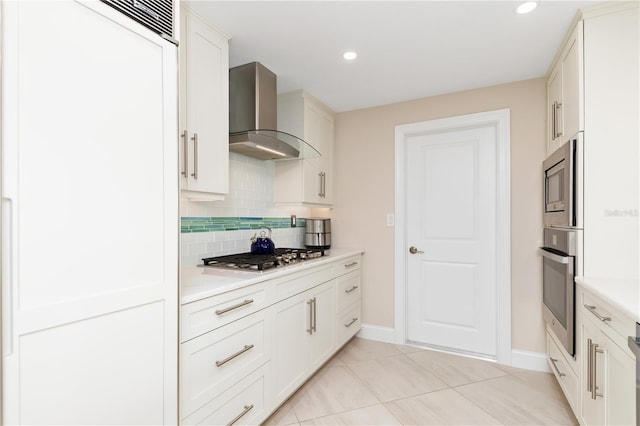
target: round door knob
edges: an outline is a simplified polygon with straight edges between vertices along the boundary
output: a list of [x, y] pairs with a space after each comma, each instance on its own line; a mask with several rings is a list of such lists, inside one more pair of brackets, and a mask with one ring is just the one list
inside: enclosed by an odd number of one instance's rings
[[424, 251], [418, 250], [415, 246], [411, 246], [409, 249], [409, 251], [411, 254], [415, 254], [420, 253], [420, 254], [424, 253]]

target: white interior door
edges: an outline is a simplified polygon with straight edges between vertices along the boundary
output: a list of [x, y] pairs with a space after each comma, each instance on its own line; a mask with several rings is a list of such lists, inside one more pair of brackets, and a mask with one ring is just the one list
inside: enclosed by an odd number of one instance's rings
[[415, 253], [407, 254], [407, 334], [408, 340], [456, 350], [492, 356], [496, 355], [496, 166], [496, 126], [488, 125], [419, 133], [406, 137], [406, 232], [407, 250], [413, 246]]

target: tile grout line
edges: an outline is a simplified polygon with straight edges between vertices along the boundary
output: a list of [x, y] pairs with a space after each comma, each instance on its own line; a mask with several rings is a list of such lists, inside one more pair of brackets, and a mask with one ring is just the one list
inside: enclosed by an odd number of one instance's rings
[[460, 385], [462, 386], [452, 387], [451, 389], [468, 401], [473, 405], [477, 407], [484, 412], [489, 416], [494, 419], [501, 425], [505, 425], [505, 423], [504, 423], [499, 420], [495, 418], [495, 416], [487, 411], [482, 407], [470, 399], [465, 395], [457, 390], [458, 387], [466, 386], [468, 385]]

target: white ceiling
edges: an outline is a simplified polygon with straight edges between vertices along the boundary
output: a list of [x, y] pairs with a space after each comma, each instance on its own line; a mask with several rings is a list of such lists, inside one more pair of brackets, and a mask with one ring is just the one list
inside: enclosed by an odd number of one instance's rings
[[[278, 92], [282, 93], [303, 88], [337, 112], [346, 111], [544, 76], [554, 57], [579, 8], [595, 4], [600, 1], [573, 1], [551, 0], [542, 1], [534, 11], [526, 15], [517, 15], [515, 9], [519, 1], [220, 1], [197, 0], [185, 2], [215, 26], [230, 35], [230, 67], [257, 60], [278, 75]], [[341, 54], [348, 50], [356, 50], [359, 56], [353, 63], [345, 61]]]

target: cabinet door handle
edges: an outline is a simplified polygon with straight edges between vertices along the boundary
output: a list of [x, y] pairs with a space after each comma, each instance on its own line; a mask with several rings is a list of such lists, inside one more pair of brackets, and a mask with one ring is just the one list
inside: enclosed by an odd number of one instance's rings
[[343, 325], [347, 328], [349, 327], [357, 321], [358, 319], [359, 318], [355, 317], [348, 323]]
[[186, 177], [187, 177], [188, 169], [188, 131], [185, 129], [181, 136], [183, 140], [183, 171], [180, 173]]
[[244, 306], [252, 303], [255, 301], [252, 299], [248, 299], [235, 305], [215, 311], [216, 315], [221, 315], [233, 310]]
[[226, 426], [231, 426], [234, 424], [250, 411], [250, 410], [254, 408], [254, 405], [252, 404], [250, 405], [245, 405], [243, 411], [237, 416], [228, 423], [227, 424]]
[[348, 294], [354, 291], [359, 287], [354, 285], [350, 289], [346, 289], [345, 292], [346, 293]]
[[313, 314], [312, 307], [313, 299], [311, 299], [307, 301], [307, 305], [309, 306], [309, 327], [307, 330], [307, 331], [311, 336], [313, 333]]
[[597, 390], [599, 389], [597, 385], [597, 354], [605, 352], [599, 349], [598, 348], [599, 344], [591, 344], [591, 352], [590, 356], [591, 368], [591, 377], [592, 375], [591, 384], [591, 396], [594, 401], [597, 397], [601, 397], [605, 396], [601, 393], [598, 393]]
[[584, 307], [587, 309], [601, 321], [604, 322], [611, 321], [611, 317], [604, 316], [597, 312], [596, 310], [596, 306], [594, 305], [590, 305], [584, 304]]
[[567, 376], [566, 375], [566, 374], [561, 372], [558, 368], [557, 365], [558, 360], [551, 357], [550, 356], [550, 361], [551, 361], [553, 366], [559, 377]]
[[216, 367], [219, 367], [223, 365], [242, 354], [254, 348], [254, 347], [253, 343], [249, 345], [245, 345], [244, 348], [235, 353], [220, 361], [215, 361]]
[[316, 297], [315, 297], [312, 299], [313, 303], [313, 324], [312, 328], [313, 332], [317, 332], [316, 328], [317, 324], [317, 304]]
[[195, 180], [199, 179], [198, 178], [198, 138], [197, 133], [194, 133], [193, 137], [191, 139], [194, 143], [194, 164], [193, 168], [194, 172], [190, 175], [194, 177]]
[[319, 184], [318, 189], [318, 194], [316, 194], [320, 197], [322, 197], [322, 172], [319, 172], [318, 175], [319, 179], [318, 184]]
[[323, 172], [321, 174], [321, 180], [322, 184], [321, 186], [322, 198], [325, 198], [326, 196], [326, 174], [327, 173]]
[[588, 356], [587, 363], [587, 390], [588, 392], [592, 392], [593, 385], [592, 366], [592, 345], [593, 347], [592, 339], [588, 338], [587, 341], [588, 348], [587, 349], [587, 358]]
[[555, 140], [556, 136], [556, 102], [554, 101], [551, 106], [551, 125], [552, 127], [551, 132], [551, 136], [552, 140]]
[[344, 264], [345, 269], [346, 268], [350, 268], [357, 265], [359, 263], [356, 261], [346, 264]]
[[555, 121], [556, 121], [556, 137], [559, 137], [563, 135], [563, 124], [561, 118], [562, 118], [562, 114], [560, 112], [562, 107], [562, 103], [556, 102], [556, 113], [557, 117]]

